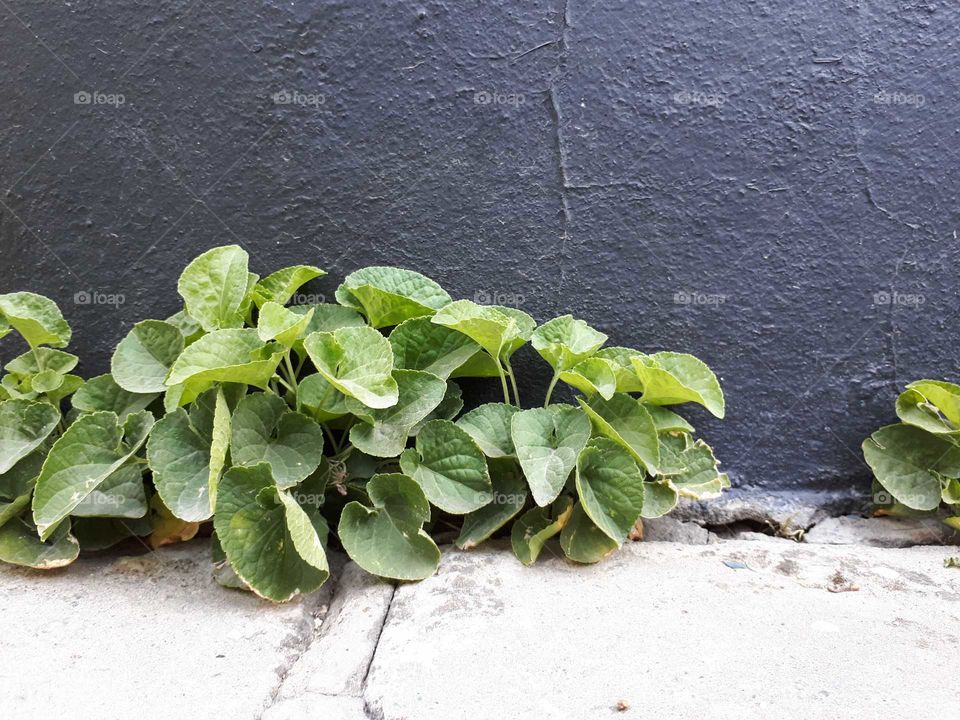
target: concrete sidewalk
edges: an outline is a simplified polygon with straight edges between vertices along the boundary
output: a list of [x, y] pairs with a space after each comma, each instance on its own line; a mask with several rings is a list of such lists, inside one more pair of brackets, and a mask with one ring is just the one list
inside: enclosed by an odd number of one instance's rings
[[938, 719], [954, 716], [960, 703], [960, 569], [943, 567], [945, 556], [960, 554], [958, 547], [877, 548], [858, 545], [817, 545], [763, 537], [695, 545], [661, 542], [632, 543], [598, 566], [575, 566], [549, 554], [531, 569], [522, 566], [497, 542], [470, 552], [447, 551], [438, 574], [422, 583], [392, 587], [346, 564], [333, 587], [302, 601], [278, 607], [216, 585], [209, 576], [207, 543], [196, 542], [139, 557], [82, 559], [73, 567], [47, 574], [0, 568], [0, 717], [10, 719], [63, 716], [104, 719], [202, 718], [450, 720], [641, 718], [883, 718]]

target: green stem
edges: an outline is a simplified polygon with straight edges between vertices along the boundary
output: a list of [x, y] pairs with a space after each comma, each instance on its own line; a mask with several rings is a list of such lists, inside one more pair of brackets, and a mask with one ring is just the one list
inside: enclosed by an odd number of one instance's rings
[[510, 404], [510, 398], [508, 386], [505, 372], [503, 367], [498, 360], [497, 365], [501, 382], [504, 399], [505, 404]]
[[548, 406], [554, 389], [559, 379], [559, 373], [554, 373], [551, 381], [548, 387], [544, 403], [544, 407]]
[[284, 360], [287, 373], [287, 379], [292, 384], [295, 389], [298, 387], [297, 379], [297, 374], [292, 365], [290, 358], [290, 351], [288, 350], [284, 356]]
[[330, 429], [326, 424], [322, 424], [322, 427], [328, 438], [332, 446], [333, 450], [336, 455], [340, 450], [340, 446], [335, 437], [333, 433]]
[[515, 376], [511, 366], [508, 360], [505, 360], [504, 363], [509, 376], [510, 382], [512, 388], [516, 406], [521, 408], [521, 403]]

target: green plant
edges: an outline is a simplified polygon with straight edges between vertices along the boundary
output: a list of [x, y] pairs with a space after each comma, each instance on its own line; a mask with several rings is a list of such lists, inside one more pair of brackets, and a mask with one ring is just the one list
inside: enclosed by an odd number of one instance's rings
[[[116, 348], [108, 375], [91, 380], [79, 391], [98, 398], [74, 405], [75, 422], [52, 446], [35, 483], [31, 516], [42, 538], [70, 531], [67, 522], [93, 495], [121, 485], [114, 475], [124, 470], [120, 498], [130, 489], [138, 502], [124, 515], [105, 513], [96, 520], [114, 527], [147, 517], [149, 526], [115, 532], [117, 539], [149, 532], [153, 545], [187, 538], [212, 521], [215, 577], [224, 585], [246, 588], [278, 602], [316, 589], [329, 577], [326, 548], [335, 541], [365, 570], [389, 579], [418, 580], [433, 574], [441, 556], [435, 538], [453, 529], [457, 547], [472, 548], [508, 526], [514, 553], [526, 565], [535, 561], [548, 540], [557, 535], [564, 554], [578, 562], [597, 562], [622, 544], [641, 517], [658, 517], [674, 509], [680, 497], [711, 498], [730, 485], [707, 444], [693, 438], [693, 426], [666, 406], [694, 401], [722, 418], [725, 400], [713, 372], [691, 355], [604, 346], [607, 336], [567, 315], [539, 325], [522, 310], [452, 299], [437, 283], [414, 271], [372, 266], [349, 274], [336, 291], [337, 304], [288, 305], [303, 284], [325, 273], [312, 265], [284, 268], [262, 279], [248, 271], [248, 253], [235, 245], [204, 252], [187, 266], [177, 284], [184, 308], [169, 319], [138, 322]], [[522, 407], [511, 358], [527, 343], [554, 369], [543, 407]], [[466, 411], [457, 378], [489, 378], [498, 383], [504, 400]], [[72, 439], [112, 449], [93, 472]], [[551, 402], [560, 382], [576, 391], [576, 405]], [[145, 460], [136, 454], [147, 434]]]
[[873, 493], [877, 513], [904, 516], [936, 514], [943, 504], [949, 515], [943, 522], [960, 530], [960, 386], [947, 382], [932, 380], [920, 380], [909, 384], [897, 399], [895, 408], [901, 423], [885, 426], [873, 433], [862, 445], [863, 454], [875, 477]]

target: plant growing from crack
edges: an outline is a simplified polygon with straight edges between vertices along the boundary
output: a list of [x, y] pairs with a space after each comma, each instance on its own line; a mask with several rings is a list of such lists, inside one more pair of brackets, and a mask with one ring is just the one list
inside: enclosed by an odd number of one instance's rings
[[[136, 323], [113, 353], [110, 373], [84, 382], [67, 374], [76, 359], [59, 350], [69, 339], [69, 329], [52, 301], [22, 292], [0, 297], [0, 332], [19, 331], [32, 349], [7, 365], [0, 412], [0, 560], [44, 568], [74, 560], [78, 544], [101, 549], [132, 536], [148, 536], [152, 546], [191, 538], [201, 526], [213, 527], [214, 576], [224, 585], [246, 588], [270, 600], [283, 601], [319, 588], [328, 578], [327, 547], [335, 541], [361, 568], [385, 578], [419, 580], [435, 572], [441, 555], [434, 536], [453, 521], [458, 548], [473, 548], [509, 525], [513, 551], [529, 565], [555, 535], [568, 559], [595, 563], [623, 544], [640, 518], [661, 517], [683, 498], [711, 498], [730, 485], [706, 443], [693, 438], [694, 427], [666, 406], [694, 402], [722, 418], [725, 398], [710, 368], [690, 355], [605, 346], [607, 336], [568, 314], [540, 325], [519, 309], [452, 299], [437, 283], [414, 271], [373, 266], [350, 273], [336, 291], [336, 304], [289, 305], [302, 285], [324, 274], [319, 268], [298, 264], [261, 278], [249, 271], [247, 252], [233, 245], [204, 252], [186, 267], [177, 284], [184, 308], [166, 319]], [[511, 359], [528, 343], [554, 371], [542, 406], [523, 408]], [[504, 399], [464, 412], [459, 378], [489, 378], [498, 384]], [[576, 405], [552, 401], [560, 384], [576, 392]], [[68, 395], [75, 390], [66, 428], [57, 407]]]

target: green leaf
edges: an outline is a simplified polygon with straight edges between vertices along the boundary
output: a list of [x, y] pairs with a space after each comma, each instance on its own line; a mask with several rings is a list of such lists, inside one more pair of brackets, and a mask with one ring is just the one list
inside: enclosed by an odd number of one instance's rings
[[296, 551], [306, 563], [329, 576], [329, 567], [324, 546], [324, 542], [326, 534], [326, 526], [321, 517], [320, 521], [324, 536], [322, 537], [315, 521], [301, 506], [298, 502], [287, 493], [280, 490], [278, 497], [284, 508], [284, 515], [288, 530]]
[[142, 411], [157, 398], [157, 394], [142, 394], [129, 392], [119, 387], [110, 374], [105, 374], [90, 379], [79, 388], [73, 396], [71, 402], [74, 408], [82, 412], [110, 411], [117, 415], [122, 423], [128, 415]]
[[653, 419], [656, 429], [658, 433], [677, 431], [689, 433], [694, 433], [694, 427], [682, 417], [676, 413], [661, 406], [641, 403]]
[[607, 400], [595, 396], [588, 404], [578, 397], [578, 402], [589, 417], [598, 433], [622, 446], [650, 475], [657, 475], [660, 458], [658, 434], [653, 419], [641, 403], [629, 395], [620, 393]]
[[305, 313], [297, 313], [275, 302], [269, 301], [264, 303], [260, 309], [257, 329], [259, 338], [265, 342], [275, 339], [286, 347], [292, 347], [302, 337], [312, 318], [312, 308]]
[[62, 567], [71, 564], [79, 555], [79, 545], [76, 539], [71, 535], [69, 522], [65, 522], [49, 537], [48, 541], [41, 541], [35, 528], [26, 520], [17, 518], [0, 527], [0, 561], [31, 568], [44, 570]]
[[409, 319], [395, 327], [388, 338], [393, 350], [395, 367], [429, 372], [445, 380], [455, 371], [466, 363], [480, 351], [480, 346], [468, 337], [457, 331], [434, 323], [427, 317]]
[[326, 272], [317, 267], [306, 265], [297, 265], [278, 270], [259, 281], [255, 286], [253, 292], [254, 301], [259, 309], [268, 302], [273, 302], [282, 306], [287, 304], [300, 287], [310, 280], [326, 275]]
[[313, 333], [304, 340], [304, 347], [319, 373], [339, 391], [374, 409], [386, 408], [396, 404], [398, 397], [398, 386], [392, 376], [393, 364], [393, 354], [389, 341], [376, 330], [366, 327], [343, 328], [331, 333]]
[[624, 542], [640, 515], [644, 499], [644, 476], [631, 454], [620, 444], [605, 438], [593, 438], [580, 454], [577, 461], [576, 486], [584, 511], [603, 533], [619, 544]]
[[718, 464], [710, 447], [700, 440], [678, 453], [668, 443], [661, 446], [667, 455], [666, 461], [671, 467], [670, 471], [664, 470], [664, 476], [670, 484], [681, 496], [697, 500], [708, 499], [719, 497], [725, 485], [718, 468]]
[[306, 314], [311, 313], [311, 319], [304, 333], [304, 337], [314, 332], [332, 332], [345, 327], [361, 327], [367, 324], [361, 315], [354, 309], [335, 304], [318, 303], [320, 304], [296, 305], [286, 309], [299, 314]]
[[185, 310], [181, 310], [169, 317], [164, 321], [179, 329], [185, 340], [185, 345], [191, 344], [205, 333], [197, 321], [187, 314]]
[[650, 355], [639, 355], [631, 358], [635, 372], [643, 385], [642, 401], [657, 405], [667, 405], [688, 402], [694, 402], [702, 405], [718, 418], [724, 418], [724, 396], [716, 377], [706, 364], [691, 355], [671, 352], [661, 352]]
[[147, 410], [131, 415], [121, 424], [117, 415], [111, 412], [97, 412], [81, 415], [52, 446], [38, 479], [33, 499], [33, 516], [42, 540], [49, 538], [58, 525], [97, 487], [136, 453], [147, 437], [154, 423], [153, 417]]
[[461, 388], [455, 383], [451, 381], [447, 381], [445, 394], [439, 405], [433, 410], [421, 421], [412, 427], [409, 434], [414, 437], [418, 435], [423, 426], [428, 422], [439, 419], [444, 420], [453, 420], [460, 412], [464, 405]]
[[324, 438], [323, 431], [319, 424], [302, 413], [291, 410], [278, 395], [250, 394], [241, 400], [232, 417], [231, 454], [234, 466], [252, 466], [264, 462], [268, 464], [278, 488], [284, 489], [294, 486], [314, 472], [319, 466], [323, 456]]
[[115, 470], [89, 493], [73, 510], [71, 514], [78, 517], [114, 517], [135, 519], [144, 517], [148, 509], [146, 495], [139, 465], [128, 463]]
[[657, 518], [667, 514], [677, 506], [679, 499], [679, 494], [676, 488], [666, 479], [644, 482], [642, 517], [649, 519]]
[[166, 390], [165, 379], [171, 367], [184, 348], [184, 337], [176, 326], [166, 322], [157, 320], [145, 320], [134, 325], [130, 332], [117, 346], [111, 360], [111, 373], [117, 385], [131, 393], [159, 393]]
[[433, 540], [422, 529], [422, 524], [430, 518], [429, 504], [420, 486], [411, 478], [401, 474], [383, 474], [372, 477], [366, 487], [373, 507], [369, 508], [355, 501], [347, 504], [343, 509], [338, 529], [338, 534], [345, 550], [352, 560], [368, 572], [381, 577], [399, 580], [421, 580], [433, 574], [439, 564], [440, 552]]
[[515, 414], [520, 411], [518, 407], [501, 403], [490, 403], [480, 406], [463, 415], [456, 424], [468, 433], [474, 440], [486, 456], [493, 458], [498, 458], [515, 455], [515, 449], [511, 433], [511, 422]]
[[450, 514], [464, 514], [474, 511], [490, 502], [492, 486], [484, 455], [469, 434], [449, 420], [434, 420], [425, 424], [417, 436], [415, 449], [407, 449], [400, 456], [401, 470], [418, 483], [431, 503]]
[[492, 378], [499, 377], [500, 373], [500, 364], [482, 349], [477, 351], [474, 355], [450, 374], [450, 378], [460, 378], [464, 377], [475, 378]]
[[57, 426], [61, 416], [57, 408], [45, 402], [32, 402], [24, 400], [7, 400], [0, 403], [0, 475], [4, 474], [41, 445]]
[[61, 374], [67, 373], [75, 368], [79, 360], [77, 356], [64, 351], [45, 347], [36, 347], [8, 362], [5, 367], [7, 371], [22, 377], [34, 375], [45, 370], [52, 370]]
[[527, 498], [527, 486], [521, 470], [515, 460], [507, 458], [498, 458], [487, 461], [492, 483], [492, 502], [464, 516], [460, 533], [455, 543], [458, 548], [469, 549], [482, 543], [519, 513], [523, 508]]
[[249, 285], [248, 254], [236, 244], [214, 248], [200, 255], [187, 265], [178, 281], [178, 293], [183, 297], [187, 313], [193, 318], [208, 332], [221, 329], [242, 327]]
[[[304, 536], [306, 529], [301, 517], [290, 512], [271, 476], [269, 465], [264, 463], [251, 467], [233, 467], [225, 473], [219, 484], [214, 524], [216, 533], [228, 560], [238, 577], [258, 595], [276, 602], [284, 602], [298, 594], [312, 592], [320, 587], [330, 575], [327, 571], [316, 566], [317, 558], [309, 551], [310, 561], [304, 559], [298, 548], [314, 547], [313, 539]], [[291, 519], [297, 536], [296, 541], [291, 531]]]
[[398, 386], [398, 400], [396, 404], [386, 409], [371, 410], [356, 400], [348, 398], [346, 402], [349, 411], [358, 417], [360, 421], [350, 429], [350, 442], [360, 451], [375, 457], [394, 457], [403, 452], [412, 429], [429, 415], [443, 400], [447, 387], [444, 381], [431, 373], [413, 370], [394, 370], [393, 376]]
[[75, 517], [71, 518], [71, 533], [77, 540], [84, 552], [94, 552], [104, 550], [112, 547], [123, 541], [133, 537], [144, 537], [151, 534], [151, 524], [149, 516], [135, 519], [105, 518], [98, 517], [84, 518]]
[[960, 386], [950, 383], [931, 380], [921, 380], [908, 384], [907, 389], [897, 398], [896, 411], [902, 422], [920, 427], [932, 433], [946, 435], [960, 435]]
[[36, 481], [47, 453], [47, 447], [41, 446], [29, 456], [21, 460], [12, 468], [0, 476], [0, 527], [19, 515], [29, 506]]
[[323, 423], [340, 417], [348, 413], [348, 408], [346, 404], [347, 397], [317, 372], [302, 379], [297, 387], [297, 401], [301, 410], [305, 411], [317, 421]]
[[607, 360], [613, 368], [616, 376], [616, 392], [629, 393], [643, 391], [643, 385], [633, 368], [631, 357], [643, 355], [639, 351], [624, 347], [608, 347], [600, 349], [595, 355], [596, 358]]
[[575, 365], [569, 370], [559, 373], [559, 379], [579, 390], [589, 397], [597, 393], [606, 400], [611, 399], [616, 391], [617, 384], [615, 368], [610, 361], [599, 358], [588, 358]]
[[450, 302], [451, 298], [437, 283], [419, 273], [401, 268], [372, 266], [358, 270], [347, 276], [336, 292], [337, 301], [364, 314], [372, 327], [379, 328], [395, 325], [412, 318], [430, 315]]
[[76, 392], [84, 385], [83, 379], [76, 375], [70, 374], [62, 376], [62, 383], [54, 390], [46, 393], [47, 400], [59, 406], [60, 401]]
[[570, 520], [573, 510], [573, 502], [569, 497], [564, 496], [557, 499], [551, 507], [536, 507], [526, 512], [514, 523], [511, 533], [511, 543], [514, 554], [525, 565], [531, 565], [536, 561], [546, 542], [559, 533]]
[[210, 454], [208, 477], [208, 492], [210, 509], [215, 508], [217, 492], [220, 477], [226, 467], [232, 432], [232, 417], [230, 404], [221, 386], [217, 391], [214, 403], [214, 411], [211, 431]]
[[71, 331], [60, 310], [55, 302], [44, 296], [29, 292], [17, 292], [0, 295], [0, 317], [4, 318], [5, 325], [16, 330], [31, 347], [46, 345], [59, 348], [66, 347], [71, 337]]
[[[553, 319], [536, 328], [532, 333], [531, 342], [535, 350], [559, 373], [567, 371], [593, 355], [608, 340], [607, 336], [591, 327], [585, 322], [570, 315], [565, 315]], [[615, 384], [615, 378], [611, 381]]]
[[33, 376], [30, 380], [33, 391], [44, 394], [50, 393], [59, 389], [65, 380], [65, 376], [53, 370], [44, 370]]
[[180, 406], [187, 403], [218, 382], [236, 382], [266, 389], [283, 355], [282, 346], [274, 343], [264, 344], [259, 338], [255, 329], [226, 329], [208, 333], [186, 348], [174, 363], [166, 380], [168, 386], [185, 385], [179, 401]]
[[900, 503], [915, 510], [935, 510], [941, 502], [941, 482], [939, 476], [960, 477], [960, 448], [943, 439], [911, 425], [891, 425], [879, 429], [863, 442], [862, 449], [866, 461], [883, 487]]
[[617, 549], [620, 545], [601, 531], [593, 522], [583, 509], [582, 503], [577, 502], [574, 507], [571, 517], [562, 530], [560, 536], [561, 547], [568, 558], [576, 562], [590, 564], [598, 562]]
[[514, 415], [512, 421], [512, 435], [517, 457], [521, 465], [535, 501], [540, 506], [546, 506], [557, 498], [575, 467], [578, 455], [590, 438], [591, 426], [588, 417], [581, 411], [569, 405], [556, 404], [548, 407], [525, 410]]
[[432, 317], [432, 323], [456, 330], [474, 341], [494, 358], [499, 360], [508, 359], [516, 349], [524, 343], [523, 330], [515, 318], [492, 306], [483, 306], [468, 300], [458, 300], [447, 305]]

